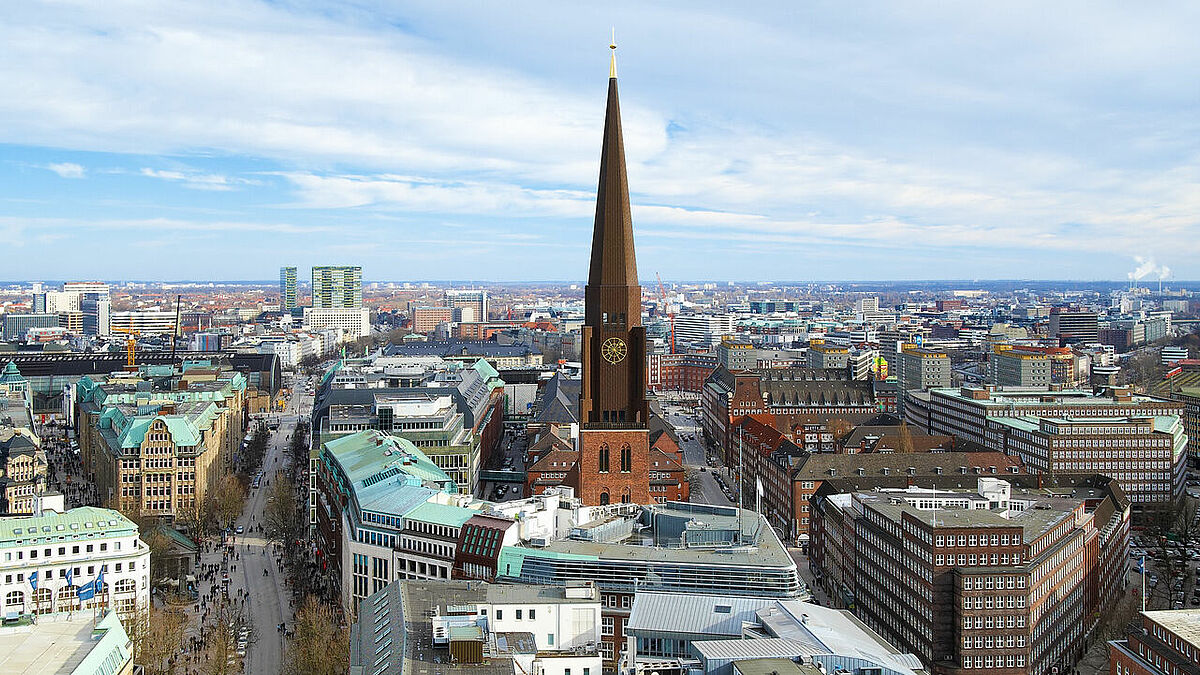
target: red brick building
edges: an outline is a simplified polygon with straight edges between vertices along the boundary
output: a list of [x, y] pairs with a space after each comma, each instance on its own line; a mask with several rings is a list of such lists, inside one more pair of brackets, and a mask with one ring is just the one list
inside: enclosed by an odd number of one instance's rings
[[1139, 617], [1140, 630], [1131, 631], [1127, 639], [1109, 642], [1110, 675], [1194, 675], [1200, 671], [1200, 609], [1180, 609], [1142, 612]]
[[698, 394], [703, 387], [706, 380], [718, 366], [718, 357], [714, 354], [686, 353], [684, 354], [653, 354], [649, 355], [648, 388], [656, 393], [665, 393], [672, 392]]
[[1100, 624], [1105, 610], [1120, 598], [1128, 565], [1130, 503], [1116, 481], [1102, 475], [1044, 477], [947, 475], [915, 483], [907, 476], [882, 479], [853, 477], [827, 480], [814, 498], [810, 566], [835, 605], [852, 609], [857, 617], [895, 646], [918, 656], [933, 675], [1046, 675], [1072, 671]]

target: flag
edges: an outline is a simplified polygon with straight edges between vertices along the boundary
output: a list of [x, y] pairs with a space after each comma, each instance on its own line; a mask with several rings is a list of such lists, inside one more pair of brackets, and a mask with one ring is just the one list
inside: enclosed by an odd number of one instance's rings
[[65, 571], [66, 585], [67, 587], [74, 585], [73, 580], [73, 573], [72, 568], [67, 568]]
[[763, 486], [760, 477], [756, 477], [756, 490], [759, 497], [763, 497], [764, 491]]
[[1165, 378], [1171, 378], [1178, 375], [1182, 373], [1182, 366], [1177, 366], [1170, 370], [1165, 374]]
[[90, 581], [80, 586], [77, 590], [77, 597], [81, 600], [91, 600], [95, 594], [95, 590], [94, 581]]
[[34, 571], [29, 574], [28, 580], [31, 586], [32, 590], [36, 591], [38, 587], [38, 571]]

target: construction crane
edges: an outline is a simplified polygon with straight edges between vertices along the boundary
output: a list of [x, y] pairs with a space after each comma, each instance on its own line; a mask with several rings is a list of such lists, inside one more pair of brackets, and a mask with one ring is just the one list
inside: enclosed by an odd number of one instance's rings
[[137, 372], [135, 357], [136, 343], [136, 338], [140, 333], [135, 330], [112, 329], [116, 333], [124, 333], [127, 335], [126, 342], [126, 354], [127, 360], [125, 370], [129, 372]]
[[667, 301], [664, 285], [661, 279], [661, 275], [656, 272], [656, 276], [660, 295], [660, 312], [665, 309], [669, 318], [670, 334], [670, 354], [676, 354], [675, 333], [675, 313], [670, 307]]

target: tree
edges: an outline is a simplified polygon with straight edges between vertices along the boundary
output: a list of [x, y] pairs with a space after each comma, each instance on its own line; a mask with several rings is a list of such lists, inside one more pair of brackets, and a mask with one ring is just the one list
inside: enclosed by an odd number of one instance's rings
[[906, 422], [900, 424], [898, 447], [897, 452], [902, 453], [915, 453], [915, 448], [911, 433]]
[[342, 622], [338, 612], [330, 605], [322, 603], [313, 596], [308, 596], [296, 615], [293, 634], [286, 647], [282, 675], [341, 675], [349, 670], [349, 628]]
[[205, 645], [206, 658], [203, 664], [203, 672], [207, 675], [230, 675], [241, 672], [241, 666], [237, 663], [238, 656], [236, 652], [239, 639], [244, 636], [247, 644], [252, 643], [256, 635], [253, 627], [239, 607], [226, 600], [217, 605], [210, 616]]
[[302, 535], [301, 519], [302, 515], [295, 498], [293, 482], [287, 478], [283, 471], [276, 473], [274, 480], [270, 487], [268, 503], [264, 511], [264, 532], [270, 540], [278, 542], [293, 542]]
[[228, 527], [242, 511], [247, 493], [246, 487], [236, 476], [228, 475], [223, 477], [217, 487], [213, 496], [215, 505], [215, 509], [219, 524], [224, 527]]
[[152, 583], [163, 579], [167, 576], [165, 568], [166, 554], [170, 546], [170, 539], [160, 529], [154, 529], [146, 533], [142, 533], [141, 538], [149, 549], [151, 565], [150, 577]]
[[210, 493], [203, 500], [193, 499], [188, 505], [177, 510], [176, 522], [186, 530], [187, 534], [194, 540], [199, 542], [212, 532], [216, 523], [215, 500]]
[[169, 674], [174, 672], [174, 665], [170, 663], [170, 659], [178, 650], [183, 641], [187, 619], [183, 612], [175, 609], [162, 609], [152, 606], [134, 613], [132, 620], [122, 622], [132, 645], [134, 661], [143, 666], [147, 675]]

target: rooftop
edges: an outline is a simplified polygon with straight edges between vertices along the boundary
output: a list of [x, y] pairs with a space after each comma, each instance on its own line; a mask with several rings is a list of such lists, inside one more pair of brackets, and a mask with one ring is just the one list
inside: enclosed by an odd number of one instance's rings
[[49, 512], [41, 516], [15, 517], [0, 518], [0, 547], [16, 545], [17, 541], [24, 541], [34, 537], [52, 537], [63, 536], [69, 533], [75, 535], [130, 536], [138, 534], [137, 525], [115, 510], [87, 506], [75, 508], [63, 513]]
[[[42, 675], [48, 673], [90, 675], [100, 672], [120, 672], [121, 666], [133, 659], [128, 637], [116, 615], [110, 612], [94, 624], [91, 612], [79, 612], [72, 615], [43, 615], [38, 618], [39, 623], [0, 628], [0, 671], [8, 675]], [[106, 661], [115, 662], [115, 666], [101, 670]]]
[[1180, 610], [1160, 610], [1143, 612], [1146, 617], [1162, 626], [1193, 646], [1200, 647], [1200, 609], [1184, 609]]

